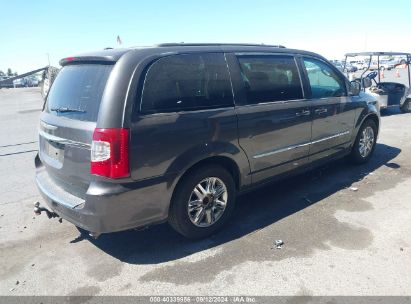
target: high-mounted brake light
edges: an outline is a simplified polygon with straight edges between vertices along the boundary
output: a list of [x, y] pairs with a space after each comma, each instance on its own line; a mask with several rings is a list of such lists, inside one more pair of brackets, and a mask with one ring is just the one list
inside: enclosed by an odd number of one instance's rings
[[99, 175], [111, 178], [122, 178], [130, 176], [129, 165], [129, 129], [121, 128], [110, 128], [106, 129], [96, 128], [93, 134], [93, 138], [91, 150], [91, 174]]

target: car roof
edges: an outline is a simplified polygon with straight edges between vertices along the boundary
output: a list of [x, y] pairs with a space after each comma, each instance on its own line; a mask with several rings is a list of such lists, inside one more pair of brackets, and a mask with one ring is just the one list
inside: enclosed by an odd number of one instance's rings
[[250, 44], [228, 43], [164, 43], [159, 45], [115, 49], [111, 48], [107, 48], [101, 51], [86, 53], [70, 57], [63, 58], [60, 62], [62, 66], [79, 61], [85, 62], [89, 61], [112, 62], [117, 62], [124, 54], [131, 52], [140, 53], [144, 52], [147, 56], [152, 55], [160, 55], [170, 53], [195, 52], [256, 52], [254, 53], [262, 52], [289, 53], [313, 56], [324, 58], [318, 54], [307, 51], [292, 49], [287, 48], [281, 45]]

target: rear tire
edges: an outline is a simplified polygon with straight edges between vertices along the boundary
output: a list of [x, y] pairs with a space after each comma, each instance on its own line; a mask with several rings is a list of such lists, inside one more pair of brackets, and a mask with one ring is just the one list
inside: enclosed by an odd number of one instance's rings
[[406, 99], [404, 103], [400, 108], [403, 113], [410, 113], [411, 111], [411, 99]]
[[351, 152], [350, 157], [353, 163], [358, 164], [362, 164], [367, 163], [374, 152], [377, 138], [377, 134], [378, 130], [376, 125], [374, 121], [370, 119], [367, 119], [360, 128]]
[[178, 232], [187, 238], [194, 239], [204, 238], [211, 235], [220, 230], [231, 216], [234, 209], [236, 198], [236, 188], [233, 178], [229, 172], [222, 167], [215, 165], [207, 165], [198, 168], [184, 176], [174, 192], [169, 213], [169, 224]]

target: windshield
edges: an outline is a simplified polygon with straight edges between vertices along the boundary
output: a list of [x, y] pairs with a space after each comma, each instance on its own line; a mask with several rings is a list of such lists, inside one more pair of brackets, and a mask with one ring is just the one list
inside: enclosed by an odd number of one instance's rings
[[46, 111], [54, 115], [66, 117], [72, 119], [97, 122], [98, 113], [101, 100], [107, 80], [112, 69], [113, 65], [91, 64], [82, 64], [80, 65], [73, 65], [65, 66], [59, 73], [50, 90], [46, 104]]

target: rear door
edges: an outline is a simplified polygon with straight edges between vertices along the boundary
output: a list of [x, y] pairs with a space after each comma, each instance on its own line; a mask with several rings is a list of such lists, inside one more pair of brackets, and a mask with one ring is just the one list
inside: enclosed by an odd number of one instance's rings
[[313, 120], [312, 127], [312, 136], [310, 148], [310, 161], [314, 161], [334, 154], [342, 151], [350, 144], [355, 117], [356, 107], [347, 93], [346, 83], [344, 78], [328, 63], [320, 59], [309, 57], [303, 57], [302, 62], [309, 91], [308, 93], [312, 103]]
[[[232, 155], [237, 155], [237, 118], [235, 114], [233, 97], [228, 68], [223, 53], [192, 53], [190, 54], [178, 54], [162, 57], [150, 65], [145, 76], [142, 94], [134, 113], [131, 129], [130, 161], [132, 170], [131, 175], [133, 179], [138, 180], [161, 176], [166, 177], [173, 176], [186, 169], [187, 165], [193, 164], [212, 154], [224, 154], [231, 150]], [[237, 160], [240, 156], [234, 156]]]
[[94, 64], [77, 64], [65, 66], [60, 71], [49, 92], [41, 118], [39, 129], [39, 156], [50, 179], [65, 190], [79, 197], [84, 197], [91, 178], [90, 171], [90, 151], [93, 132], [96, 126], [100, 104], [107, 80], [112, 69], [112, 65]]
[[304, 94], [298, 68], [294, 57], [290, 55], [258, 54], [238, 54], [230, 56], [231, 74], [235, 90], [236, 110], [238, 117], [239, 143], [249, 157], [253, 182], [258, 182], [289, 170], [297, 168], [307, 163], [311, 133], [311, 102], [304, 98]]

